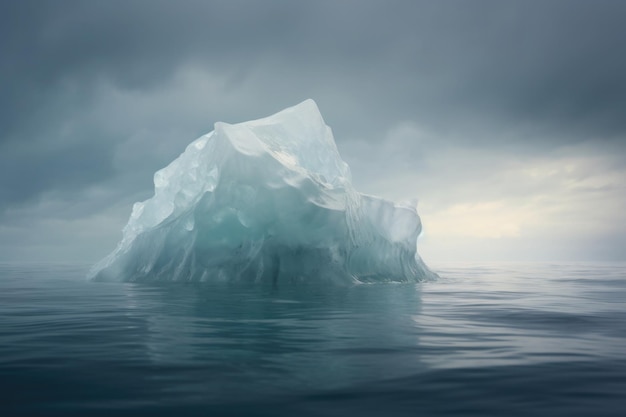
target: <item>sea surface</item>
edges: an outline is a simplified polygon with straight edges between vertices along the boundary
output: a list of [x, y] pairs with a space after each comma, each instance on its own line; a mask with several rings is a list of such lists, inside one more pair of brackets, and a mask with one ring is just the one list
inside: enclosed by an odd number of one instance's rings
[[441, 277], [436, 281], [417, 284], [301, 285], [274, 287], [234, 284], [142, 284], [89, 282], [84, 278], [89, 265], [0, 265], [0, 416], [521, 416], [626, 416], [626, 263], [555, 264], [430, 264]]

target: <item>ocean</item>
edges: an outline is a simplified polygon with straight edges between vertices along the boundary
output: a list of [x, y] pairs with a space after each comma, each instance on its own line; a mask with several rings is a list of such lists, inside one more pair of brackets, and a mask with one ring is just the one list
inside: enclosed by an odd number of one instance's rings
[[89, 265], [38, 264], [34, 265], [0, 264], [0, 416], [501, 416], [626, 416], [626, 263], [460, 264], [430, 264], [441, 277], [436, 281], [413, 284], [316, 285], [295, 284], [276, 287], [221, 283], [186, 283], [153, 284], [89, 282], [85, 278]]

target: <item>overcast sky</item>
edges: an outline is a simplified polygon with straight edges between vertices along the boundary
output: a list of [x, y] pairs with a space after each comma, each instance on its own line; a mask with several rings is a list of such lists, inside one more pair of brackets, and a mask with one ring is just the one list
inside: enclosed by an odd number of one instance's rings
[[333, 130], [341, 155], [350, 164], [357, 190], [394, 199], [418, 198], [425, 231], [417, 248], [426, 261], [626, 260], [626, 1], [477, 1], [292, 1], [129, 1], [19, 1], [0, 2], [0, 261], [96, 261], [115, 247], [134, 202], [152, 196], [152, 174], [180, 154], [189, 142], [212, 129], [215, 121], [239, 122], [268, 115], [312, 97]]

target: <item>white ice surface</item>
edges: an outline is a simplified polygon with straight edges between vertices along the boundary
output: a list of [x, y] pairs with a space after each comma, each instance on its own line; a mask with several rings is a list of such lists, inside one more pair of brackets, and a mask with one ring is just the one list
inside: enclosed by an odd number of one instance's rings
[[210, 280], [295, 281], [416, 281], [434, 276], [417, 256], [416, 245], [422, 224], [414, 206], [402, 205], [357, 192], [352, 188], [349, 166], [340, 158], [331, 130], [325, 123], [314, 101], [308, 100], [266, 118], [237, 124], [216, 123], [213, 131], [193, 141], [179, 157], [154, 175], [155, 192], [153, 198], [135, 204], [121, 241], [112, 253], [93, 267], [89, 277], [104, 280], [148, 281]]

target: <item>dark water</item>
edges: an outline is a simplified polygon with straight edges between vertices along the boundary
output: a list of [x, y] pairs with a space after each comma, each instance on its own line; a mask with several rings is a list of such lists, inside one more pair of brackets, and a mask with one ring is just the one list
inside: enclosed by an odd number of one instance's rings
[[135, 416], [139, 415], [274, 416], [421, 416], [448, 415], [471, 416], [626, 416], [626, 264], [572, 264], [435, 266], [442, 279], [417, 285], [391, 284], [327, 287], [267, 288], [230, 285], [158, 285], [85, 282], [86, 266], [48, 265], [28, 266], [0, 265], [0, 416]]

